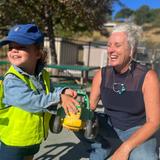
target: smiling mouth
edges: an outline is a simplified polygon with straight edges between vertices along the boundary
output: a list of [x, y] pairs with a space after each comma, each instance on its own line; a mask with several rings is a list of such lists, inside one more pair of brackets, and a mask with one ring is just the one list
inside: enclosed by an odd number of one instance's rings
[[15, 55], [10, 58], [14, 59], [19, 59], [20, 57], [16, 55]]
[[109, 57], [111, 58], [109, 59], [114, 61], [118, 59], [118, 56], [116, 55], [112, 55]]

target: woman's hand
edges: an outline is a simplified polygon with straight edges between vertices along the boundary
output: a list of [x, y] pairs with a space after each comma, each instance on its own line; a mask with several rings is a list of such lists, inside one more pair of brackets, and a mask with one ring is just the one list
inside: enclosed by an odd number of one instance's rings
[[111, 160], [128, 160], [130, 152], [131, 151], [129, 147], [123, 143], [114, 153], [111, 158]]
[[64, 93], [66, 94], [61, 94], [61, 104], [64, 109], [65, 113], [67, 114], [71, 113], [75, 114], [79, 112], [79, 111], [76, 106], [77, 106], [81, 105], [74, 99], [77, 95], [76, 91], [70, 89], [66, 89]]

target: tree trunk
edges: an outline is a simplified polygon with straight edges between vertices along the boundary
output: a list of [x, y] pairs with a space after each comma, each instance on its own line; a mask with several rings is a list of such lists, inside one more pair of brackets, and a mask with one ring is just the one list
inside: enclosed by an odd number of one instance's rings
[[53, 22], [49, 23], [49, 25], [50, 25], [48, 30], [49, 44], [51, 56], [51, 63], [56, 64], [57, 64], [57, 57], [55, 45], [55, 37], [54, 32], [52, 27], [54, 26], [51, 24]]
[[[49, 38], [49, 42], [50, 56], [49, 55], [50, 59], [50, 63], [55, 64], [57, 64], [57, 57], [55, 45], [55, 40], [54, 29], [54, 25], [52, 19], [53, 15], [52, 14], [52, 10], [51, 6], [47, 5], [45, 5], [45, 24], [46, 28], [45, 26], [47, 37]], [[50, 70], [51, 74], [56, 75], [60, 74], [58, 73], [60, 72], [56, 69], [52, 69]], [[56, 78], [54, 79], [52, 80], [54, 81], [60, 81]], [[45, 3], [48, 4], [50, 3]]]
[[54, 25], [52, 19], [52, 9], [48, 6], [46, 4], [45, 9], [45, 23], [46, 29], [45, 27], [47, 36], [49, 39], [49, 46], [51, 57], [50, 55], [51, 59], [51, 63], [56, 64], [57, 64], [57, 57], [55, 45], [55, 40], [54, 29]]
[[[50, 18], [48, 18], [47, 23], [48, 30], [47, 31], [47, 35], [49, 39], [49, 44], [50, 54], [50, 59], [51, 57], [50, 61], [49, 59], [50, 63], [55, 64], [57, 64], [57, 56], [55, 46], [55, 39], [53, 27], [52, 23], [52, 19]], [[50, 72], [54, 75], [58, 75], [59, 73], [60, 72], [56, 69], [51, 69], [51, 70]], [[56, 78], [54, 79], [53, 80], [53, 81], [58, 82], [58, 79]]]

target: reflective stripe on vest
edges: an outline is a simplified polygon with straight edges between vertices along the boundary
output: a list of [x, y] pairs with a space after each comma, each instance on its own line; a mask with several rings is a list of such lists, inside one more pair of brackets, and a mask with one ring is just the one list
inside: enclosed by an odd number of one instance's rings
[[[0, 110], [0, 115], [1, 119], [0, 126], [0, 138], [2, 142], [8, 145], [13, 146], [28, 146], [41, 143], [44, 137], [44, 134], [46, 137], [48, 133], [49, 121], [51, 116], [50, 113], [41, 113], [43, 112], [37, 113], [31, 113], [24, 110], [20, 108], [15, 106], [13, 106]], [[8, 74], [14, 74], [30, 87], [32, 90], [36, 90], [36, 89], [32, 82], [28, 77], [21, 74], [15, 70], [13, 66], [11, 66], [7, 73]], [[50, 90], [50, 84], [49, 75], [47, 71], [43, 70], [42, 75], [46, 90], [46, 94], [48, 94]]]

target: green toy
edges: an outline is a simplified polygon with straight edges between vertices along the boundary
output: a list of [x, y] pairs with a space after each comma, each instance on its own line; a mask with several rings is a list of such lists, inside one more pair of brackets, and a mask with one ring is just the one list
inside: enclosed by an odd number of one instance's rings
[[77, 132], [81, 130], [84, 130], [84, 134], [85, 138], [89, 139], [93, 139], [96, 137], [98, 130], [98, 121], [96, 117], [94, 116], [94, 112], [90, 109], [89, 100], [88, 96], [86, 92], [82, 90], [77, 90], [77, 98], [80, 104], [81, 105], [76, 107], [79, 109], [79, 112], [76, 114], [71, 113], [67, 115], [65, 113], [63, 107], [58, 108], [57, 113], [56, 115], [53, 115], [50, 121], [50, 128], [51, 132], [56, 133], [60, 133], [63, 127], [68, 129], [74, 132]]

